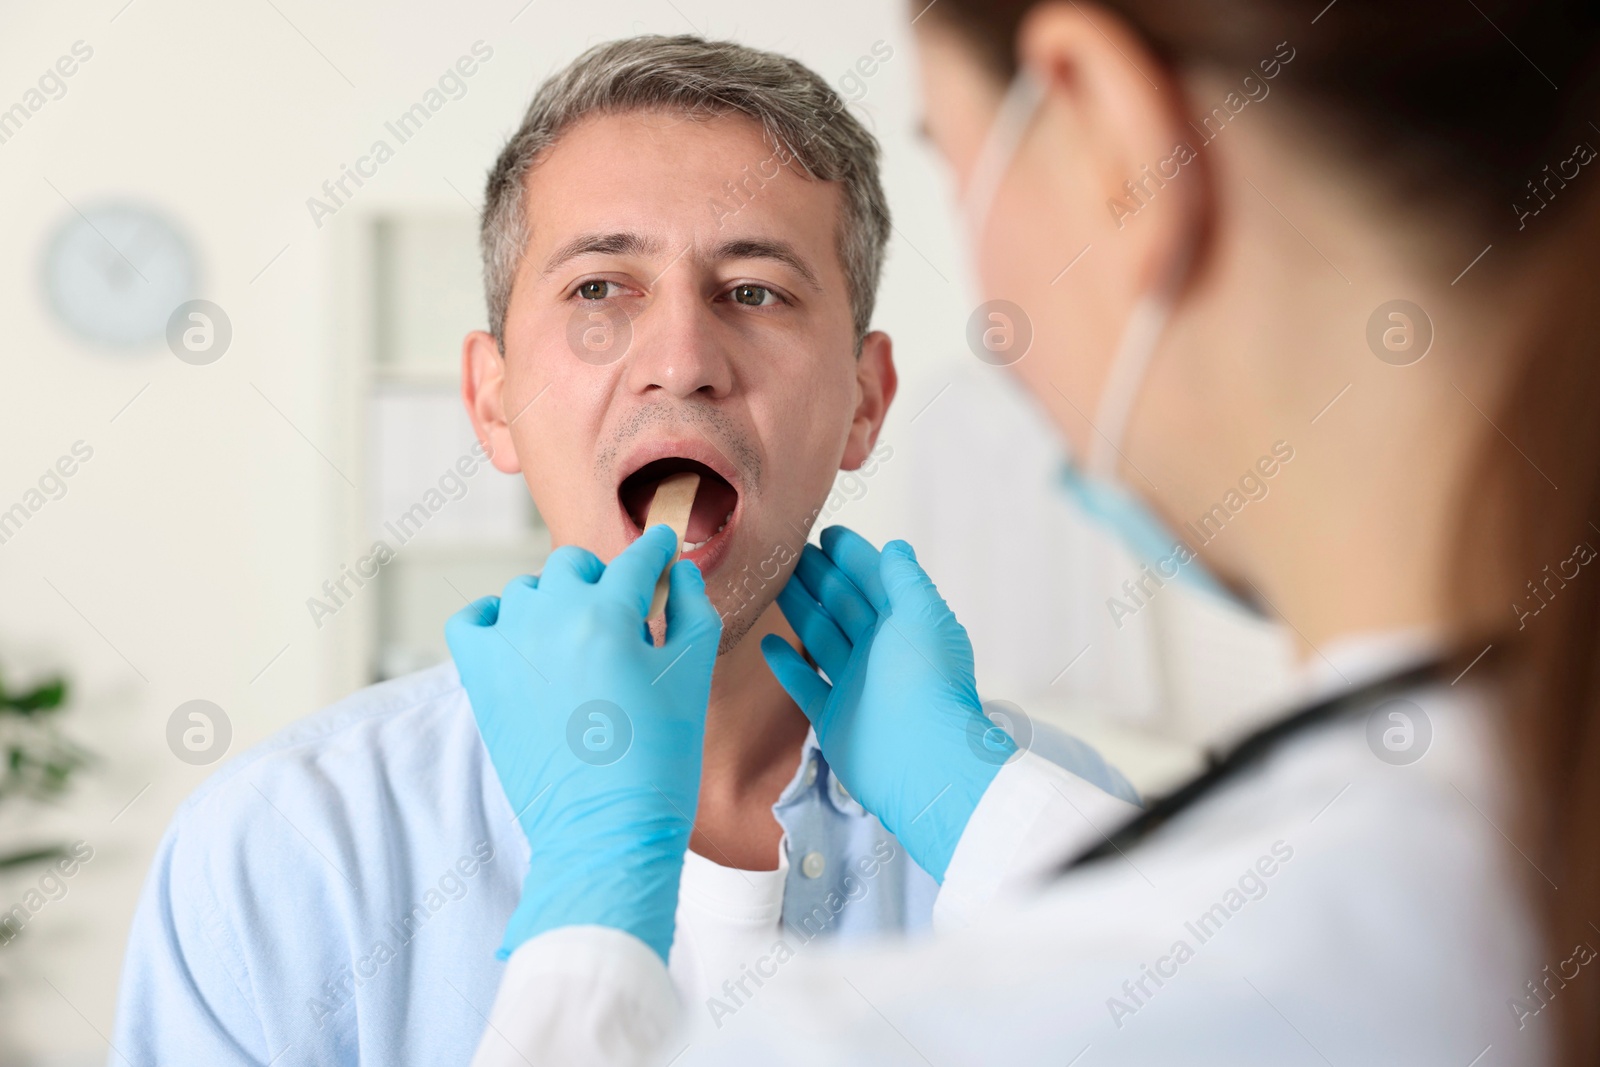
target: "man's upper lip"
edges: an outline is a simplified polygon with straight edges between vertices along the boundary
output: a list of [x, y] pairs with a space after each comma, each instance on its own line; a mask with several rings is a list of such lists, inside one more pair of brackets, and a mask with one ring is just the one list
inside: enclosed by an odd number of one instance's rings
[[686, 458], [703, 464], [725, 479], [742, 497], [742, 485], [738, 472], [722, 452], [701, 435], [684, 438], [659, 439], [641, 443], [628, 453], [626, 458], [619, 466], [618, 486], [647, 464], [664, 458]]

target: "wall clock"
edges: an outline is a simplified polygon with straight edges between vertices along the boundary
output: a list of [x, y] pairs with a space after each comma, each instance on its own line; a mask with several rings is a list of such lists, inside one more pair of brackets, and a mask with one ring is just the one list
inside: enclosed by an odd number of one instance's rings
[[142, 347], [162, 339], [172, 311], [194, 295], [198, 271], [191, 245], [171, 222], [153, 209], [130, 203], [113, 203], [71, 213], [49, 240], [42, 269], [44, 289], [53, 312], [68, 329], [85, 340], [120, 348]]

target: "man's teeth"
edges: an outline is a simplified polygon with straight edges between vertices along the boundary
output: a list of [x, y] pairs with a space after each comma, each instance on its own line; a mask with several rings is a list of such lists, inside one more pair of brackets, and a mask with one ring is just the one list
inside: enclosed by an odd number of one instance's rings
[[728, 521], [730, 521], [733, 514], [731, 510], [725, 517], [722, 523], [712, 535], [704, 540], [699, 542], [695, 542], [683, 541], [681, 551], [684, 553], [690, 553], [698, 550], [704, 546], [719, 533], [725, 529]]

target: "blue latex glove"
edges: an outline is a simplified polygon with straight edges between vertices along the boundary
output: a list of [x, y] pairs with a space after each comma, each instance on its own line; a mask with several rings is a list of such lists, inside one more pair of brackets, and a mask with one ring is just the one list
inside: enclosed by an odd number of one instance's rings
[[607, 565], [582, 548], [567, 545], [553, 552], [539, 578], [522, 577], [507, 584], [502, 596], [481, 598], [448, 620], [446, 635], [491, 761], [530, 844], [530, 867], [499, 953], [502, 960], [530, 937], [560, 926], [598, 923], [635, 934], [666, 960], [672, 941], [680, 877], [698, 801], [705, 717], [722, 625], [695, 564], [681, 560], [671, 571], [664, 646], [653, 648], [645, 623], [654, 583], [672, 556], [677, 537], [668, 526], [654, 526]]
[[786, 641], [769, 634], [760, 645], [772, 672], [813, 724], [822, 752], [850, 793], [903, 843], [915, 861], [940, 883], [967, 822], [1001, 765], [1017, 751], [1014, 741], [985, 714], [976, 689], [970, 640], [904, 541], [891, 541], [881, 553], [853, 531], [835, 525], [821, 532], [822, 551], [808, 544], [777, 603], [832, 685], [822, 679]]

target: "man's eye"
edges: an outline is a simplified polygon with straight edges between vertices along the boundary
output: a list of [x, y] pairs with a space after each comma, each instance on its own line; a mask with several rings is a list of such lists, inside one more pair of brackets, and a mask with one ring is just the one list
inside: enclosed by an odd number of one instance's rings
[[756, 285], [741, 285], [734, 288], [730, 293], [735, 301], [748, 306], [764, 306], [770, 303], [776, 303], [778, 299], [776, 294], [771, 290], [765, 287]]
[[584, 300], [598, 300], [605, 299], [610, 293], [611, 282], [604, 280], [591, 280], [580, 284], [577, 290], [578, 295]]

